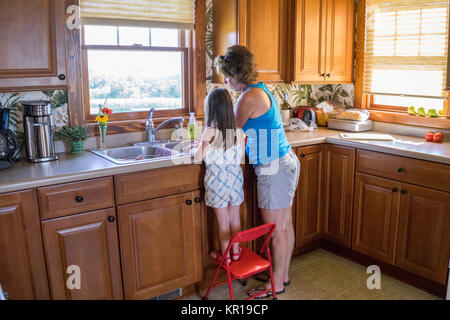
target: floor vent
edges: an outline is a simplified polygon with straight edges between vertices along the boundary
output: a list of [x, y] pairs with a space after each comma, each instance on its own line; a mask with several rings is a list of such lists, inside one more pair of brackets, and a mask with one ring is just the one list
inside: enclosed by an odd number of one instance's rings
[[150, 300], [170, 300], [174, 299], [183, 295], [182, 288], [179, 288], [174, 290], [149, 299]]

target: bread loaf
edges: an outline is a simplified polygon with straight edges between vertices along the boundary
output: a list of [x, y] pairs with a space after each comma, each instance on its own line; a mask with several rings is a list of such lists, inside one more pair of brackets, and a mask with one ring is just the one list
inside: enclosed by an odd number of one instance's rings
[[353, 120], [360, 121], [364, 121], [368, 119], [369, 118], [369, 114], [367, 111], [363, 110], [357, 110], [351, 109], [353, 110], [346, 110], [339, 113], [336, 116], [337, 119]]

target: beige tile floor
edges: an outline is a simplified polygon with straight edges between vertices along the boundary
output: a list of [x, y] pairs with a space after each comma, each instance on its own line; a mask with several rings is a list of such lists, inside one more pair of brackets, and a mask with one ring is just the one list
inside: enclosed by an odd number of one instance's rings
[[[284, 294], [279, 295], [279, 300], [392, 300], [441, 300], [438, 297], [389, 277], [382, 274], [381, 279], [381, 289], [368, 290], [366, 283], [369, 276], [365, 267], [324, 250], [320, 249], [313, 252], [292, 259], [291, 263], [290, 274], [291, 285], [287, 287]], [[258, 281], [252, 278], [245, 288], [238, 281], [234, 281], [233, 288], [235, 299], [243, 299], [248, 297], [247, 290], [262, 284]], [[229, 299], [228, 285], [223, 286], [213, 289], [210, 295], [211, 300]], [[197, 300], [202, 298], [196, 294], [186, 298], [190, 300]], [[205, 290], [201, 292], [202, 296], [206, 291]]]

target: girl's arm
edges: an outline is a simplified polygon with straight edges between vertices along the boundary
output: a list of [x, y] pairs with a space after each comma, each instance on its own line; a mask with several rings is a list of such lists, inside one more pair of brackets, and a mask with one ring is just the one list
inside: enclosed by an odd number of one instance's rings
[[251, 89], [249, 91], [241, 95], [238, 99], [236, 103], [234, 111], [235, 117], [235, 121], [236, 125], [238, 128], [242, 128], [250, 117], [253, 112], [254, 99], [254, 95]]
[[206, 154], [206, 150], [207, 150], [209, 144], [214, 136], [214, 130], [211, 128], [206, 128], [203, 133], [199, 143], [198, 147], [193, 150], [194, 159], [198, 161], [203, 161]]

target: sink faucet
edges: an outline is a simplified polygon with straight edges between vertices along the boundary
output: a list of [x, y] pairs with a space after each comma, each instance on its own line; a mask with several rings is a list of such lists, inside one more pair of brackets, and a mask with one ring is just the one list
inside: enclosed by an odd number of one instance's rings
[[159, 130], [168, 125], [174, 123], [180, 123], [175, 125], [175, 128], [182, 128], [184, 120], [184, 118], [182, 117], [178, 117], [170, 118], [161, 123], [156, 129], [154, 126], [153, 117], [154, 111], [155, 113], [155, 108], [151, 108], [146, 122], [146, 128], [147, 138], [148, 142], [152, 142], [155, 141], [155, 137]]

